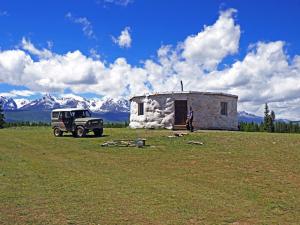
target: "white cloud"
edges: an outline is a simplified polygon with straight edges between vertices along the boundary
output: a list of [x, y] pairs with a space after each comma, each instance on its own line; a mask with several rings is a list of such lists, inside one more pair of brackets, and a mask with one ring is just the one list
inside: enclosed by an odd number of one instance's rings
[[47, 43], [48, 49], [52, 49], [53, 45], [53, 41], [47, 41]]
[[84, 35], [90, 38], [96, 39], [96, 37], [94, 33], [93, 27], [90, 21], [85, 17], [78, 17], [78, 18], [73, 16], [69, 11], [66, 15], [66, 18], [70, 20], [72, 22], [81, 25], [82, 28], [82, 32], [84, 33]]
[[98, 4], [102, 4], [106, 5], [109, 4], [113, 4], [122, 6], [126, 6], [130, 4], [131, 3], [133, 3], [133, 0], [98, 0], [97, 2]]
[[[277, 117], [283, 117], [291, 119], [299, 119], [300, 111], [300, 55], [292, 56], [287, 55], [284, 41], [264, 42], [258, 42], [250, 47], [247, 54], [243, 59], [236, 61], [224, 69], [218, 71], [217, 67], [224, 58], [237, 52], [240, 35], [240, 27], [234, 23], [234, 9], [221, 12], [216, 22], [212, 26], [207, 26], [195, 36], [189, 36], [181, 43], [174, 47], [167, 45], [158, 49], [156, 59], [149, 59], [139, 66], [130, 65], [125, 58], [118, 58], [112, 63], [108, 64], [92, 54], [96, 52], [91, 51], [91, 56], [86, 56], [79, 51], [69, 52], [65, 54], [55, 54], [51, 52], [46, 54], [44, 49], [40, 50], [28, 41], [23, 45], [23, 49], [0, 51], [0, 80], [10, 84], [27, 86], [31, 91], [42, 92], [57, 92], [62, 93], [66, 90], [70, 90], [76, 94], [88, 92], [111, 97], [120, 96], [126, 96], [154, 91], [169, 91], [180, 90], [180, 80], [183, 80], [185, 90], [228, 92], [239, 96], [239, 109], [262, 115], [264, 102], [269, 102], [270, 106], [277, 113]], [[30, 54], [39, 55], [39, 60], [34, 60]]]
[[123, 31], [122, 30], [120, 36], [116, 38], [114, 37], [112, 37], [113, 42], [117, 44], [121, 47], [123, 48], [127, 48], [131, 47], [132, 39], [130, 33], [130, 27], [125, 27]]
[[24, 69], [30, 64], [34, 62], [33, 61], [30, 56], [23, 51], [21, 50], [6, 50], [8, 51], [4, 51], [0, 52], [0, 80], [7, 83], [15, 85], [21, 85], [27, 81], [32, 79], [34, 82], [34, 78], [29, 79], [29, 77], [26, 77], [24, 73]]
[[183, 44], [183, 51], [182, 55], [187, 61], [191, 61], [192, 63], [202, 65], [204, 69], [213, 70], [222, 60], [225, 56], [232, 54], [237, 53], [239, 44], [240, 34], [240, 29], [239, 25], [236, 25], [234, 21], [233, 15], [237, 11], [233, 9], [229, 9], [229, 10], [221, 12], [219, 18], [215, 24], [211, 26], [205, 26], [204, 30], [195, 35], [187, 37]]
[[28, 97], [33, 95], [37, 93], [34, 92], [29, 90], [10, 90], [12, 91], [0, 93], [0, 96], [7, 97]]
[[23, 49], [27, 51], [31, 54], [38, 56], [40, 58], [51, 58], [52, 56], [53, 55], [51, 51], [47, 49], [44, 49], [40, 50], [35, 47], [30, 41], [31, 40], [25, 40], [27, 39], [23, 37], [22, 40], [21, 44], [22, 48]]
[[29, 54], [22, 50], [8, 50], [0, 52], [0, 79], [7, 83], [15, 85], [22, 85], [27, 87], [34, 91], [41, 92], [62, 92], [67, 89], [69, 89], [76, 93], [92, 92], [101, 95], [119, 96], [123, 95], [127, 92], [126, 87], [129, 83], [129, 78], [130, 76], [134, 77], [135, 68], [128, 64], [124, 58], [118, 58], [113, 64], [105, 65], [99, 60], [88, 57], [84, 55], [79, 51], [69, 52], [64, 55], [53, 54], [51, 58], [34, 61]]
[[0, 16], [9, 16], [9, 13], [6, 11], [0, 11]]
[[94, 59], [98, 59], [99, 60], [100, 59], [100, 55], [98, 53], [96, 49], [92, 48], [89, 50], [90, 56]]
[[74, 99], [79, 101], [83, 101], [86, 100], [82, 97], [81, 96], [70, 93], [66, 94], [61, 94], [60, 97], [65, 98], [69, 98]]

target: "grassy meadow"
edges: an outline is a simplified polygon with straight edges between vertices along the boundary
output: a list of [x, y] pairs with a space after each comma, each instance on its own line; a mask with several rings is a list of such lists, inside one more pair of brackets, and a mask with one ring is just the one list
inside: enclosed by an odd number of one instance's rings
[[[58, 138], [53, 137], [51, 128], [23, 128], [0, 129], [0, 224], [168, 224], [232, 224], [236, 225], [251, 224], [300, 224], [300, 134], [279, 134], [211, 131], [202, 131], [176, 138], [168, 138], [172, 131], [160, 130], [105, 129], [104, 137], [79, 139], [69, 136]], [[103, 142], [118, 139], [135, 139], [139, 137], [147, 139], [145, 148], [107, 147], [100, 146]], [[186, 143], [191, 140], [204, 142], [204, 145], [193, 145]]]

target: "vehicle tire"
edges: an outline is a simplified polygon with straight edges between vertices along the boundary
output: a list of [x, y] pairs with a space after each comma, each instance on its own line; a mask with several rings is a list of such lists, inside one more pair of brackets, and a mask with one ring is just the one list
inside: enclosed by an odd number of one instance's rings
[[83, 137], [87, 136], [86, 135], [86, 129], [85, 131], [84, 127], [80, 126], [78, 126], [76, 130], [76, 136], [80, 138]]
[[54, 136], [56, 137], [60, 137], [64, 134], [63, 133], [58, 127], [55, 127], [53, 131]]
[[93, 131], [95, 136], [97, 137], [101, 137], [103, 133], [103, 128], [99, 128], [101, 129], [94, 129]]

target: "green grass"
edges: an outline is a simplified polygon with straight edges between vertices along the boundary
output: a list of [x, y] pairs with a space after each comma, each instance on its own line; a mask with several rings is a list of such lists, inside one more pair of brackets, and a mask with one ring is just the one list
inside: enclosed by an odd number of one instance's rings
[[[77, 139], [70, 137], [54, 138], [50, 128], [12, 128], [0, 130], [0, 224], [204, 224], [300, 224], [300, 134], [281, 134], [226, 132], [198, 132], [179, 138], [167, 138], [173, 132], [164, 130], [105, 129], [105, 137]], [[142, 148], [104, 148], [99, 145], [108, 140], [139, 137], [146, 138], [150, 147]], [[190, 145], [186, 143], [190, 140], [203, 141], [204, 145]]]

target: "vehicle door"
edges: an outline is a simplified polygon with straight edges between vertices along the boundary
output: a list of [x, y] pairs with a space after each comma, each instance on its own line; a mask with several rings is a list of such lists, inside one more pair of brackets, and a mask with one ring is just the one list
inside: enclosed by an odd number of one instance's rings
[[61, 130], [65, 131], [66, 129], [65, 122], [64, 124], [65, 118], [65, 112], [59, 112], [59, 118], [58, 116], [59, 126], [60, 130]]
[[71, 112], [65, 112], [64, 119], [64, 125], [67, 131], [68, 129], [68, 131], [72, 130], [73, 118]]
[[59, 121], [60, 119], [60, 128], [61, 130], [65, 130], [66, 131], [71, 130], [72, 126], [72, 120], [71, 113], [67, 111], [68, 112], [60, 112]]

